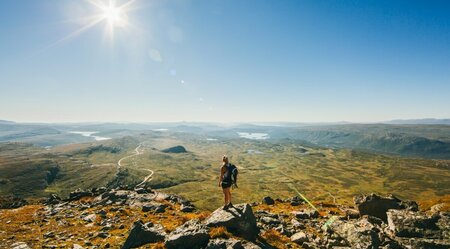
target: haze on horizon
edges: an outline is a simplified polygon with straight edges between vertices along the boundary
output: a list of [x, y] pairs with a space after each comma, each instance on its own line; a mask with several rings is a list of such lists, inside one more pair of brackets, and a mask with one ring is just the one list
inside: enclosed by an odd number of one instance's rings
[[334, 122], [338, 121], [361, 122], [372, 122], [396, 119], [450, 118], [450, 2], [446, 1], [234, 1], [142, 1], [113, 0], [67, 1], [44, 0], [27, 2], [4, 0], [0, 2], [0, 119], [22, 122], [156, 122], [198, 121], [211, 122]]

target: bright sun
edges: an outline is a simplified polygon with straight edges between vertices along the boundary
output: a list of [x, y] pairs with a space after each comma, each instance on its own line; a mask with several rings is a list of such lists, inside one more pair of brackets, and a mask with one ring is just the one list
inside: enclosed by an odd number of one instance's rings
[[113, 2], [111, 2], [106, 6], [102, 6], [101, 11], [102, 9], [103, 18], [107, 21], [110, 26], [115, 27], [122, 27], [126, 25], [126, 20], [127, 18], [126, 13], [122, 8], [115, 6]]

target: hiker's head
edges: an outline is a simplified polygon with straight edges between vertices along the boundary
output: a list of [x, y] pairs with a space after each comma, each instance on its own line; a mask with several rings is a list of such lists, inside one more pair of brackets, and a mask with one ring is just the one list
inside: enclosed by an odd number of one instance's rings
[[222, 158], [223, 163], [228, 163], [228, 158], [225, 154]]

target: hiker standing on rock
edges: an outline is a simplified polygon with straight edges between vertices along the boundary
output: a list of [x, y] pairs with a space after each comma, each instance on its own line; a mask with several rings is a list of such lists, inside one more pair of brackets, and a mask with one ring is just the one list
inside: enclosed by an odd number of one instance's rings
[[237, 177], [238, 171], [235, 165], [229, 163], [228, 157], [225, 154], [222, 158], [222, 162], [223, 162], [220, 170], [220, 174], [218, 186], [223, 188], [222, 189], [224, 194], [224, 205], [223, 209], [225, 210], [233, 206], [231, 202], [231, 192], [230, 190], [231, 186], [237, 187]]

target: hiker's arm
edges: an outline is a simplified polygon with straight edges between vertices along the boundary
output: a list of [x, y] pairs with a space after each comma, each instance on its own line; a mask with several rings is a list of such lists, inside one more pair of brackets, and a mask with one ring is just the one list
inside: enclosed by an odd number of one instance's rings
[[223, 165], [220, 170], [220, 175], [218, 185], [220, 188], [221, 184], [221, 183], [223, 179], [225, 171], [225, 167]]

